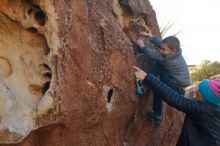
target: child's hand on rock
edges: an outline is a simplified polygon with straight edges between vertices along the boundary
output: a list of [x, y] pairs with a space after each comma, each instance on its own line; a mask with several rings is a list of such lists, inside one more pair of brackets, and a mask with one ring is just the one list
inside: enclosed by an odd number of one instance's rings
[[137, 79], [144, 80], [144, 79], [147, 74], [148, 73], [146, 73], [142, 70], [135, 66], [132, 67], [137, 71], [135, 71], [135, 75]]
[[146, 32], [140, 32], [140, 36], [148, 37], [152, 37], [152, 34], [149, 32], [150, 33]]
[[142, 48], [146, 45], [144, 45], [144, 41], [143, 37], [139, 37], [136, 42], [137, 45], [141, 48]]

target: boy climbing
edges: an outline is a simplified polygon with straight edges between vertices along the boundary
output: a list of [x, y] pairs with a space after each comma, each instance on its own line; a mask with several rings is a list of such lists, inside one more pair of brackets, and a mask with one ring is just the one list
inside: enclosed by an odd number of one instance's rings
[[179, 139], [176, 145], [179, 146], [220, 146], [220, 88], [220, 80], [205, 80], [199, 83], [197, 92], [196, 93], [196, 99], [190, 99], [176, 92], [163, 83], [158, 80], [151, 74], [147, 74], [139, 68], [133, 67], [136, 69], [135, 76], [139, 79], [143, 81], [143, 86], [148, 86], [157, 91], [160, 96], [163, 97], [163, 100], [173, 107], [182, 112], [186, 113], [183, 125]]
[[[155, 76], [159, 76], [161, 81], [167, 85], [175, 91], [182, 95], [184, 95], [184, 91], [185, 92], [183, 88], [189, 86], [191, 82], [188, 67], [182, 55], [182, 49], [180, 48], [180, 44], [179, 39], [173, 36], [170, 36], [162, 40], [160, 37], [156, 36], [152, 36], [152, 34], [144, 32], [141, 32], [139, 38], [136, 43], [141, 49], [144, 54], [156, 61], [155, 65], [152, 67], [150, 73], [154, 75]], [[160, 124], [162, 117], [162, 98], [158, 93], [157, 91], [153, 90], [154, 97], [153, 104], [153, 110], [148, 113], [152, 122], [156, 124]], [[149, 38], [150, 42], [151, 42], [155, 45], [155, 49], [145, 46], [144, 41], [145, 37]]]

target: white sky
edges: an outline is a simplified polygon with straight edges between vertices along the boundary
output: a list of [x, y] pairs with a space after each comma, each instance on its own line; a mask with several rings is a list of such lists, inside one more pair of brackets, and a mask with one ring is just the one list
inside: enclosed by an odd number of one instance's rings
[[157, 19], [160, 26], [166, 26], [167, 22], [171, 20], [176, 23], [174, 25], [166, 35], [167, 36], [172, 35], [181, 30], [181, 33], [177, 36], [180, 40], [182, 47], [184, 56], [188, 64], [199, 64], [202, 60], [207, 59], [212, 60], [216, 60], [220, 61], [220, 4], [220, 0], [150, 0], [153, 7], [157, 14]]

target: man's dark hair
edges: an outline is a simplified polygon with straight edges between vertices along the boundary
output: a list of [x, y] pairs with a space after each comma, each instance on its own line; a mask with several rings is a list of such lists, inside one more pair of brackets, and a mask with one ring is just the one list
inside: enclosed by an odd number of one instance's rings
[[180, 47], [180, 42], [178, 38], [174, 36], [168, 36], [170, 37], [166, 37], [166, 38], [162, 40], [162, 43], [165, 43], [169, 45], [167, 46], [171, 49], [179, 49]]

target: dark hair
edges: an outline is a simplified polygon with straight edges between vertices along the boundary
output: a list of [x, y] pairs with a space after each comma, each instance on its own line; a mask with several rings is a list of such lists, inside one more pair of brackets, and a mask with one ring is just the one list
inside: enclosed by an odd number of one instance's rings
[[169, 45], [167, 46], [171, 49], [179, 49], [180, 47], [180, 42], [178, 38], [174, 36], [168, 36], [170, 37], [166, 37], [166, 38], [162, 40], [162, 43], [165, 43]]

